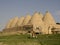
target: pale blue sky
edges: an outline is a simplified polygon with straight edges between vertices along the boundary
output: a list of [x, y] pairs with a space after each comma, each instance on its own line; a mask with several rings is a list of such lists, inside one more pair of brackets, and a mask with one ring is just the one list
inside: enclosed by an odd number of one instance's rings
[[54, 18], [56, 22], [60, 22], [60, 0], [0, 0], [0, 30], [2, 30], [5, 26], [6, 24], [10, 19], [15, 17], [16, 16], [21, 17], [22, 16], [26, 16], [26, 13], [30, 13], [32, 15], [35, 11], [42, 12], [44, 15], [46, 10], [47, 10], [51, 12], [53, 17], [54, 17]]

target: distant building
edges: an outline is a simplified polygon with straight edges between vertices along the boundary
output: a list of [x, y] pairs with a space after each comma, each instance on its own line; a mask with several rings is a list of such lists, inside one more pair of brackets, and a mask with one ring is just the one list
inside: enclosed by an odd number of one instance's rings
[[46, 11], [45, 15], [43, 17], [43, 14], [39, 12], [40, 13], [36, 12], [35, 12], [31, 17], [28, 13], [26, 17], [19, 17], [21, 18], [16, 17], [10, 20], [7, 24], [5, 28], [4, 30], [3, 28], [3, 32], [8, 32], [6, 33], [11, 32], [15, 32], [24, 33], [22, 34], [26, 33], [30, 33], [34, 32], [32, 33], [45, 34], [60, 34], [60, 24], [56, 23], [50, 12]]

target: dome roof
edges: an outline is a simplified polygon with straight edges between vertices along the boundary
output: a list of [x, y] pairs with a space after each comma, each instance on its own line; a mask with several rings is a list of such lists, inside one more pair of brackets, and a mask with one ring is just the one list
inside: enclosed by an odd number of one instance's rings
[[17, 23], [18, 19], [18, 17], [15, 17], [12, 23], [11, 22], [11, 27], [15, 27]]
[[47, 24], [55, 24], [55, 22], [50, 12], [46, 11], [45, 15], [43, 19], [43, 21]]
[[42, 18], [40, 14], [41, 13], [35, 12], [31, 19], [30, 23], [33, 24], [34, 24], [38, 25], [43, 23]]
[[25, 17], [20, 17], [17, 23], [17, 26], [21, 26], [23, 22], [24, 18]]
[[7, 24], [5, 28], [12, 28], [10, 27], [12, 22], [13, 22], [14, 19], [10, 19], [10, 20]]
[[23, 22], [23, 25], [29, 24], [27, 23], [30, 21], [31, 17], [28, 13]]

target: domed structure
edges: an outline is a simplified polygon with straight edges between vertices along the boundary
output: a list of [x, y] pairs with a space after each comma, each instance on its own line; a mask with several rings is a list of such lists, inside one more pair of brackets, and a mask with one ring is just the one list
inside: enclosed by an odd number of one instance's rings
[[41, 13], [35, 12], [30, 21], [30, 24], [34, 25], [33, 26], [33, 30], [35, 31], [39, 30], [42, 31], [44, 23], [43, 24], [42, 17], [40, 16], [43, 16], [39, 14]]
[[39, 12], [35, 12], [31, 17], [28, 13], [26, 17], [22, 17], [20, 18], [16, 17], [10, 20], [6, 27], [3, 31], [8, 32], [15, 32], [13, 31], [17, 32], [16, 31], [18, 32], [19, 30], [19, 33], [28, 33], [28, 32], [36, 34], [36, 33], [43, 34], [49, 34], [56, 33], [60, 33], [60, 25], [57, 25], [50, 12], [47, 11], [43, 17], [43, 14]]
[[11, 28], [11, 25], [14, 19], [10, 19], [10, 20], [7, 24], [5, 28]]
[[56, 24], [50, 12], [46, 11], [45, 16], [43, 18], [44, 23], [45, 27], [46, 28], [44, 28], [46, 33], [48, 34], [49, 32], [51, 35], [51, 28]]
[[47, 24], [51, 25], [56, 24], [55, 21], [52, 16], [50, 12], [46, 11], [46, 13], [43, 19], [43, 21]]
[[25, 25], [27, 25], [31, 18], [31, 17], [28, 13], [24, 20], [22, 24]]
[[23, 22], [24, 18], [25, 17], [20, 17], [17, 23], [17, 26], [21, 26]]
[[42, 22], [42, 16], [41, 18], [40, 13], [36, 12], [35, 12], [32, 17], [30, 21], [31, 24], [41, 24]]
[[13, 27], [17, 27], [16, 26], [18, 20], [18, 17], [15, 17], [12, 23], [11, 24], [11, 28]]

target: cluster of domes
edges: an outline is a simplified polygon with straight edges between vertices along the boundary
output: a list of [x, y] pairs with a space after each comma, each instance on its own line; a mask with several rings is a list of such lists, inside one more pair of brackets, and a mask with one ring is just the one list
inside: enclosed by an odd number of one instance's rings
[[43, 17], [43, 14], [41, 13], [35, 12], [31, 17], [28, 13], [26, 17], [19, 17], [21, 18], [16, 17], [12, 19], [10, 19], [10, 20], [6, 26], [6, 28], [11, 28], [17, 26], [25, 25], [29, 24], [36, 25], [42, 25], [43, 23], [48, 24], [50, 25], [51, 23], [51, 25], [56, 24], [50, 12], [47, 11]]
[[[35, 28], [39, 28], [39, 31], [42, 31], [44, 33], [48, 33], [49, 26], [50, 27], [54, 27], [52, 26], [56, 25], [56, 23], [53, 18], [50, 12], [46, 11], [45, 15], [43, 15], [43, 14], [39, 12], [35, 12], [32, 16], [29, 14], [28, 13], [26, 17], [19, 17], [21, 18], [16, 17], [10, 20], [6, 26], [6, 28], [11, 28], [19, 26], [28, 25], [28, 24], [33, 25], [33, 30], [36, 31], [38, 30]], [[51, 32], [50, 31], [50, 33], [51, 33]]]

